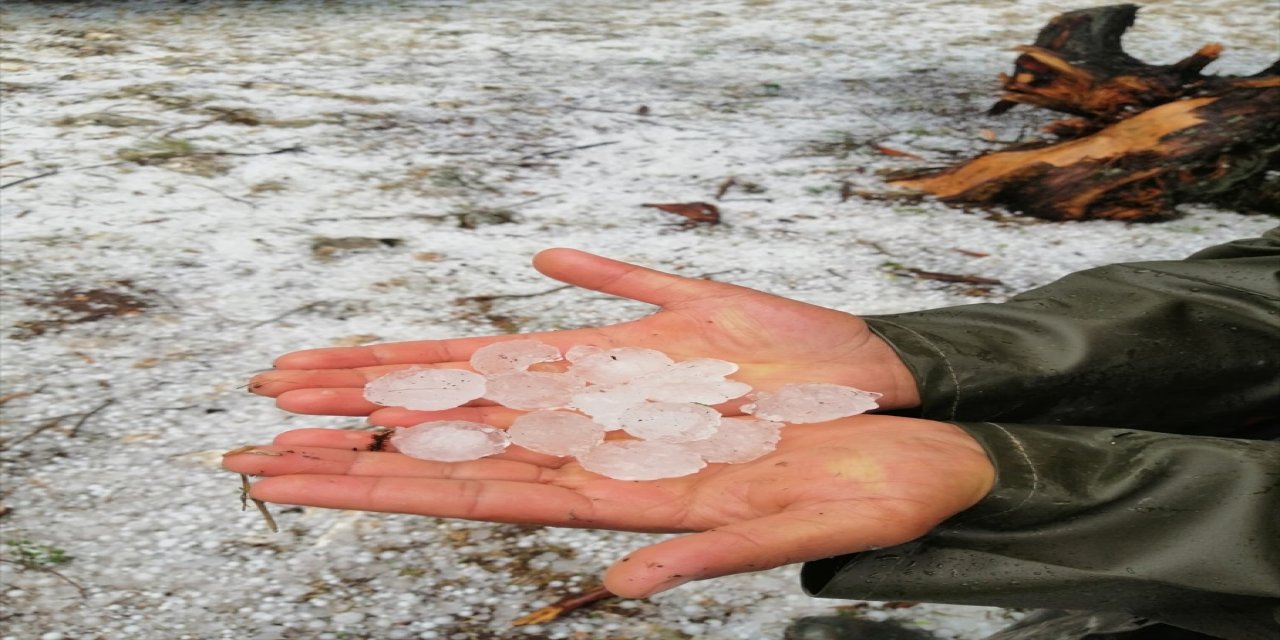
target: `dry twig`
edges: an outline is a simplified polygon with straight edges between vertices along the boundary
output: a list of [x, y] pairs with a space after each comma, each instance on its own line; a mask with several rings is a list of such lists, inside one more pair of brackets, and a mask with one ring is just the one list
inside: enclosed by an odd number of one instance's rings
[[[251, 500], [262, 516], [267, 526], [272, 533], [278, 533], [279, 529], [268, 509], [265, 502], [251, 497], [249, 493], [251, 486], [247, 475], [239, 474], [242, 482], [241, 491], [241, 497], [242, 511], [246, 509], [249, 501]], [[262, 453], [259, 451], [246, 451], [243, 453]]]
[[617, 596], [603, 587], [599, 587], [586, 592], [565, 597], [552, 604], [534, 611], [513, 621], [512, 626], [520, 626], [547, 623], [558, 619], [567, 613], [602, 600], [616, 597]]

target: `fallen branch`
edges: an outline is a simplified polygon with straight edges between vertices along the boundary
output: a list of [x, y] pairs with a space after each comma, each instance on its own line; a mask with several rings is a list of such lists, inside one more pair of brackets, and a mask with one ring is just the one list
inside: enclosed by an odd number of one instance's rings
[[1251, 77], [1207, 76], [1200, 72], [1223, 51], [1219, 44], [1210, 44], [1172, 65], [1150, 65], [1125, 53], [1120, 45], [1121, 36], [1134, 22], [1138, 7], [1126, 3], [1065, 13], [1050, 20], [1033, 45], [1020, 47], [1013, 74], [1001, 75], [1004, 92], [990, 112], [996, 115], [1022, 103], [1076, 116], [1050, 124], [1046, 129], [1065, 140], [1057, 143], [1040, 142], [982, 156], [952, 169], [890, 180], [896, 185], [928, 194], [957, 205], [1000, 205], [1035, 217], [1057, 220], [1113, 219], [1131, 221], [1153, 221], [1173, 217], [1178, 203], [1203, 202], [1244, 211], [1280, 211], [1280, 62]]

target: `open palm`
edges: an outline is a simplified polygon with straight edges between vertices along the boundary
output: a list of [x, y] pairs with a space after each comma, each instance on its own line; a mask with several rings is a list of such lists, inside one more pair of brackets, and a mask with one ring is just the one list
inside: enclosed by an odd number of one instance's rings
[[605, 584], [613, 593], [634, 598], [649, 595], [689, 581], [758, 570], [907, 542], [978, 501], [992, 486], [994, 471], [980, 445], [957, 427], [944, 423], [886, 416], [860, 416], [818, 425], [787, 427], [775, 453], [738, 465], [713, 464], [690, 476], [647, 482], [613, 480], [587, 471], [569, 459], [536, 454], [514, 447], [502, 455], [470, 462], [442, 463], [412, 459], [394, 452], [367, 452], [372, 433], [307, 428], [279, 435], [273, 446], [226, 457], [223, 464], [232, 471], [269, 477], [253, 486], [252, 497], [269, 502], [503, 522], [650, 532], [694, 532], [631, 552], [606, 571]]
[[[648, 347], [663, 351], [677, 359], [708, 357], [734, 361], [742, 367], [733, 377], [762, 390], [793, 382], [828, 382], [880, 392], [884, 408], [905, 408], [919, 403], [913, 378], [889, 345], [870, 332], [864, 322], [856, 316], [730, 284], [681, 277], [569, 249], [550, 249], [537, 254], [533, 264], [543, 274], [572, 285], [657, 305], [661, 310], [641, 319], [608, 326], [523, 335], [566, 349], [575, 345]], [[314, 349], [286, 354], [277, 360], [275, 370], [257, 375], [249, 385], [253, 392], [277, 398], [279, 407], [299, 414], [370, 415], [374, 424], [401, 425], [420, 421], [422, 415], [401, 410], [385, 410], [363, 399], [362, 388], [367, 381], [408, 366], [466, 367], [471, 354], [478, 348], [513, 336], [485, 337], [405, 342], [347, 348]]]

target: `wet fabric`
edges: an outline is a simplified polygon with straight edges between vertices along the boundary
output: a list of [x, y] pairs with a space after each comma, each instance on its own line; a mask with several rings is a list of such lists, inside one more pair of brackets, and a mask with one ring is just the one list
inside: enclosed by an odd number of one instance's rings
[[995, 606], [1120, 612], [1224, 638], [1280, 638], [1280, 443], [1274, 442], [1280, 422], [1280, 233], [1279, 227], [1258, 238], [1207, 249], [1186, 260], [1112, 265], [1075, 274], [1005, 302], [868, 318], [873, 330], [890, 342], [915, 374], [922, 396], [921, 417], [956, 422], [984, 445], [997, 468], [997, 484], [983, 501], [911, 544], [808, 563], [801, 574], [805, 590], [820, 597], [924, 601]]

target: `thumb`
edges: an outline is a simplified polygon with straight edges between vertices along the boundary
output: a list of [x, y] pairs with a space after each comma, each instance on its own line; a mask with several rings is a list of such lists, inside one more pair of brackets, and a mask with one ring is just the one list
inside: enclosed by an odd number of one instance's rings
[[612, 565], [605, 573], [604, 584], [612, 592], [624, 597], [647, 597], [691, 581], [770, 569], [775, 567], [899, 544], [923, 535], [935, 522], [916, 522], [902, 514], [887, 514], [881, 509], [863, 504], [855, 507], [819, 505], [800, 511], [777, 514], [671, 539], [635, 551]]
[[533, 266], [544, 275], [574, 286], [665, 307], [730, 292], [748, 291], [742, 287], [700, 279], [688, 278], [606, 258], [574, 249], [554, 248], [541, 251], [533, 259]]

